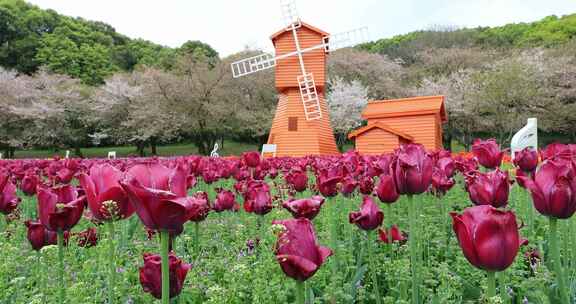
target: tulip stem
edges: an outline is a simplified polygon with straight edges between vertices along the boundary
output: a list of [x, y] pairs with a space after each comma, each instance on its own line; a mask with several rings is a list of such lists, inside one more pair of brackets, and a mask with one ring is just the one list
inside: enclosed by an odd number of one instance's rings
[[116, 278], [115, 274], [116, 270], [115, 255], [115, 231], [114, 222], [115, 221], [111, 220], [106, 223], [108, 229], [109, 245], [109, 274], [109, 282], [108, 291], [109, 295], [108, 298], [110, 304], [114, 303], [114, 287], [116, 286], [115, 282]]
[[418, 229], [417, 225], [418, 219], [417, 220], [418, 215], [415, 201], [412, 194], [408, 196], [409, 210], [409, 216], [408, 214], [410, 231], [409, 240], [408, 239], [411, 263], [412, 289], [412, 304], [419, 304], [419, 277], [418, 270], [419, 266], [418, 249]]
[[65, 303], [65, 291], [64, 268], [64, 231], [63, 231], [59, 229], [57, 232], [58, 257], [59, 261], [59, 268], [58, 272], [59, 282], [59, 301], [61, 304]]
[[305, 283], [302, 281], [297, 280], [296, 283], [296, 303], [299, 304], [305, 304]]
[[569, 303], [568, 297], [566, 292], [565, 283], [563, 276], [559, 249], [557, 227], [557, 219], [553, 217], [549, 217], [550, 229], [550, 234], [549, 238], [551, 250], [552, 260], [554, 271], [556, 276], [558, 289], [561, 302], [566, 304]]
[[371, 239], [372, 231], [368, 231], [366, 232], [367, 236], [367, 247], [369, 263], [373, 286], [373, 292], [375, 293], [376, 301], [377, 304], [381, 304], [381, 295], [380, 297], [378, 282], [376, 272], [377, 267], [376, 266], [373, 255], [373, 242]]
[[200, 223], [198, 222], [194, 222], [194, 242], [193, 240], [194, 248], [194, 252], [198, 257], [199, 253], [200, 233]]
[[170, 300], [169, 291], [169, 258], [168, 254], [169, 248], [169, 238], [170, 240], [169, 232], [162, 230], [160, 231], [161, 249], [161, 263], [162, 285], [162, 304], [169, 304], [169, 298]]
[[491, 271], [487, 271], [487, 278], [488, 282], [487, 289], [487, 296], [489, 299], [495, 297], [496, 295], [496, 283], [495, 272]]

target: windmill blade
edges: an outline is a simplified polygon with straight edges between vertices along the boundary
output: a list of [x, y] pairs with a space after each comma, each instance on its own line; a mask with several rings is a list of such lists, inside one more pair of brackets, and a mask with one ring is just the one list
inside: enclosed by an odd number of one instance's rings
[[259, 55], [234, 62], [231, 65], [232, 72], [234, 78], [236, 78], [274, 67], [276, 64], [276, 58], [271, 54], [265, 53], [260, 55]]
[[342, 48], [351, 47], [360, 44], [365, 43], [369, 41], [369, 33], [367, 27], [363, 27], [357, 29], [328, 36], [329, 37], [324, 38], [325, 46], [325, 52], [331, 52]]
[[280, 0], [280, 4], [283, 18], [287, 29], [292, 29], [293, 25], [296, 29], [297, 28], [301, 26], [300, 18], [297, 9], [296, 5], [295, 0]]
[[313, 75], [312, 73], [307, 73], [298, 77], [297, 81], [298, 80], [301, 98], [303, 104], [306, 120], [308, 121], [320, 119], [322, 118], [322, 113], [320, 105], [320, 101], [318, 95]]

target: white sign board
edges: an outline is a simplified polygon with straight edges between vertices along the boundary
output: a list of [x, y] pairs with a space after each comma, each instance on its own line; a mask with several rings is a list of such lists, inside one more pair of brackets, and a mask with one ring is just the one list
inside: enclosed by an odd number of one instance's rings
[[70, 150], [66, 150], [65, 157], [67, 160], [70, 156]]
[[511, 144], [511, 156], [513, 159], [517, 151], [520, 151], [528, 147], [531, 147], [536, 150], [538, 149], [538, 139], [537, 132], [538, 134], [537, 125], [537, 118], [529, 118], [526, 125], [521, 129], [512, 137]]
[[116, 159], [116, 151], [109, 151], [108, 154], [108, 159]]
[[277, 146], [274, 144], [264, 144], [262, 147], [261, 157], [262, 155], [263, 157], [264, 153], [272, 153], [274, 158], [275, 156], [276, 158], [276, 152]]

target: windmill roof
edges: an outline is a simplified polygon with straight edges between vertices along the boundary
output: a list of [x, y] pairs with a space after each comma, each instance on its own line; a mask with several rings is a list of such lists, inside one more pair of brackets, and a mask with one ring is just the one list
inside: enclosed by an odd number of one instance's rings
[[414, 141], [413, 137], [403, 132], [393, 128], [381, 122], [376, 122], [363, 127], [357, 129], [351, 132], [348, 136], [349, 140], [360, 135], [366, 132], [375, 128], [381, 129], [388, 132], [410, 141]]
[[[301, 22], [301, 26], [309, 29], [313, 31], [318, 33], [323, 36], [330, 36], [330, 34], [322, 30], [304, 22]], [[277, 39], [282, 34], [287, 32], [287, 30], [288, 29], [284, 28], [273, 34], [270, 38], [273, 41]]]
[[362, 114], [363, 119], [408, 116], [439, 113], [443, 123], [447, 121], [447, 117], [444, 104], [445, 97], [440, 95], [441, 96], [425, 96], [399, 99], [385, 100], [378, 100], [369, 102]]

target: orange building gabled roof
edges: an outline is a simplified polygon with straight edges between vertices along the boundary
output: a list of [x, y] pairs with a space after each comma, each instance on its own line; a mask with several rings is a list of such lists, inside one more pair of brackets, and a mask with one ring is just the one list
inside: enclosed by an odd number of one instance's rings
[[381, 118], [392, 117], [411, 116], [427, 114], [434, 114], [439, 113], [443, 123], [447, 121], [447, 116], [444, 104], [445, 96], [424, 96], [420, 97], [386, 100], [378, 100], [369, 102], [362, 114], [363, 119]]
[[[309, 29], [321, 35], [322, 36], [327, 37], [325, 36], [330, 36], [330, 34], [322, 30], [315, 27], [304, 22], [301, 22], [301, 26]], [[270, 38], [272, 40], [273, 44], [275, 40], [281, 35], [287, 32], [288, 32], [286, 28], [284, 28], [273, 34]]]
[[405, 139], [409, 141], [414, 141], [413, 137], [405, 133], [395, 129], [381, 122], [375, 122], [377, 123], [370, 124], [366, 126], [359, 128], [355, 130], [348, 135], [348, 138], [351, 139], [360, 135], [366, 132], [375, 128], [378, 128], [398, 136]]

